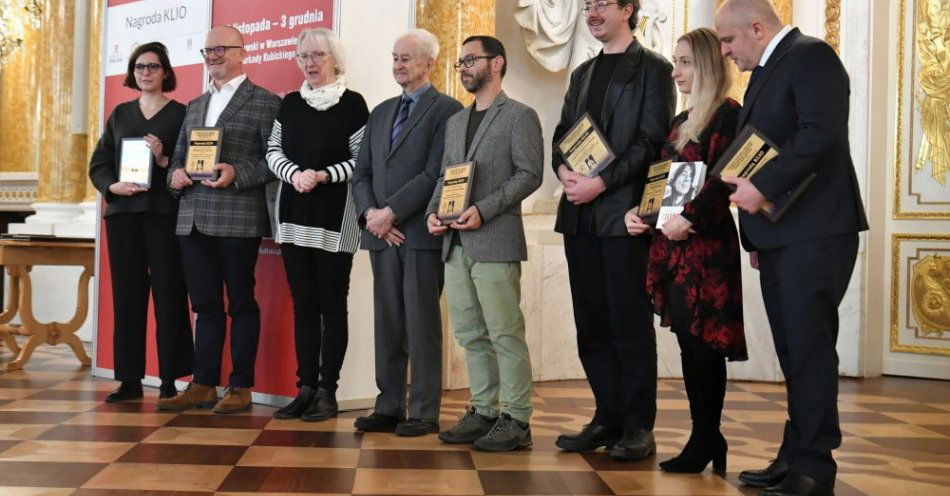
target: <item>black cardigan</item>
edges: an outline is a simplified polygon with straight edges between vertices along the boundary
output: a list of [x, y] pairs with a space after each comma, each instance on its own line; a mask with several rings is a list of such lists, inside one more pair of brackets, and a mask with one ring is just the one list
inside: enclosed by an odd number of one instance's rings
[[120, 213], [133, 213], [150, 212], [177, 216], [178, 202], [165, 188], [167, 169], [153, 164], [151, 190], [130, 196], [121, 196], [112, 194], [108, 187], [119, 180], [119, 165], [118, 158], [121, 152], [121, 139], [128, 137], [142, 137], [150, 133], [158, 137], [163, 142], [163, 155], [172, 157], [185, 113], [186, 106], [174, 100], [170, 101], [150, 119], [145, 119], [139, 107], [138, 99], [117, 105], [107, 121], [102, 135], [91, 158], [89, 172], [89, 178], [98, 191], [102, 194], [107, 203], [104, 216]]

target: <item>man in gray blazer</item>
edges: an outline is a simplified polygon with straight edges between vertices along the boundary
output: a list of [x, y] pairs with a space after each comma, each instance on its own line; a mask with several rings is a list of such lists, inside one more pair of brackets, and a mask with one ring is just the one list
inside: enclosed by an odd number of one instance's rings
[[[438, 39], [428, 31], [416, 28], [399, 38], [393, 48], [393, 76], [403, 90], [401, 95], [385, 101], [375, 108], [369, 117], [352, 181], [352, 189], [360, 224], [363, 228], [361, 247], [369, 251], [374, 280], [375, 365], [378, 394], [373, 414], [358, 418], [354, 425], [359, 430], [367, 432], [394, 432], [402, 436], [419, 436], [437, 432], [441, 396], [442, 332], [439, 302], [443, 283], [443, 265], [440, 257], [441, 239], [428, 234], [423, 215], [440, 172], [446, 119], [463, 108], [460, 103], [436, 90], [428, 80], [439, 52]], [[410, 363], [412, 376], [407, 418], [406, 405], [407, 367]]]
[[444, 224], [437, 216], [443, 178], [439, 179], [427, 212], [429, 233], [446, 236], [443, 243], [447, 300], [454, 335], [465, 350], [473, 403], [454, 427], [438, 435], [446, 443], [473, 443], [477, 451], [506, 451], [530, 445], [531, 385], [532, 373], [525, 337], [525, 323], [520, 307], [520, 262], [528, 259], [520, 206], [522, 200], [539, 187], [542, 181], [543, 157], [542, 132], [535, 110], [505, 96], [501, 86], [507, 63], [504, 47], [497, 39], [487, 36], [472, 36], [463, 43], [456, 66], [464, 87], [475, 96], [475, 104], [451, 117], [446, 125], [443, 167], [466, 162], [475, 162], [470, 204], [457, 220]]
[[[197, 406], [214, 406], [214, 413], [235, 413], [248, 409], [251, 401], [250, 389], [254, 384], [254, 370], [260, 327], [260, 315], [254, 292], [254, 273], [260, 239], [269, 233], [270, 224], [265, 199], [264, 185], [273, 178], [266, 164], [267, 141], [280, 103], [279, 97], [251, 83], [243, 72], [244, 42], [240, 32], [228, 25], [211, 29], [201, 52], [212, 78], [207, 92], [189, 103], [168, 176], [168, 188], [180, 201], [176, 232], [180, 237], [188, 293], [196, 315], [194, 376], [192, 384], [178, 396], [159, 401], [161, 410], [181, 410]], [[219, 162], [213, 166], [218, 178], [193, 182], [184, 170], [190, 130], [196, 127], [223, 127]], [[233, 368], [224, 397], [218, 402], [215, 387], [220, 383], [222, 350], [226, 334], [226, 316], [221, 285], [227, 288], [228, 304], [227, 314], [231, 317], [230, 351]]]

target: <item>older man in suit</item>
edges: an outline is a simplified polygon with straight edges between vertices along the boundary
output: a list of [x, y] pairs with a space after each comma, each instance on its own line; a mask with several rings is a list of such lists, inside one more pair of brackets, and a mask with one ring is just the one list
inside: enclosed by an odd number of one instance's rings
[[[374, 280], [375, 363], [377, 386], [379, 390], [373, 414], [356, 419], [355, 428], [365, 432], [394, 432], [402, 436], [419, 436], [437, 432], [441, 397], [442, 333], [439, 301], [443, 284], [443, 266], [440, 256], [441, 240], [429, 234], [424, 221], [424, 213], [440, 172], [446, 120], [463, 107], [459, 102], [439, 92], [428, 80], [440, 50], [437, 38], [427, 30], [415, 29], [400, 37], [393, 47], [393, 76], [404, 92], [378, 105], [370, 115], [357, 161], [352, 184], [356, 208], [363, 231], [361, 239], [362, 248], [369, 251]], [[407, 367], [412, 364], [408, 410], [406, 406]]]
[[[762, 496], [832, 495], [836, 468], [831, 452], [841, 444], [837, 406], [838, 360], [835, 346], [838, 332], [838, 308], [849, 282], [856, 259], [860, 232], [868, 228], [848, 142], [849, 78], [835, 51], [824, 41], [804, 35], [797, 29], [783, 25], [769, 0], [729, 0], [716, 15], [716, 26], [724, 54], [735, 61], [740, 70], [752, 72], [738, 126], [753, 125], [780, 147], [782, 153], [751, 179], [730, 179], [737, 189], [730, 198], [740, 209], [740, 223], [745, 247], [757, 253], [763, 297], [779, 361], [787, 382], [789, 419], [776, 460], [766, 469], [743, 471], [738, 478], [748, 485], [763, 487]], [[757, 213], [767, 201], [780, 202], [810, 176], [815, 179], [776, 223]]]
[[[196, 315], [194, 377], [188, 388], [176, 397], [159, 401], [159, 409], [180, 410], [197, 406], [213, 406], [214, 413], [237, 413], [250, 407], [261, 317], [254, 293], [254, 272], [261, 238], [268, 234], [270, 226], [265, 199], [264, 185], [273, 178], [266, 164], [267, 141], [280, 103], [279, 97], [253, 84], [243, 72], [243, 36], [230, 25], [211, 29], [201, 52], [212, 78], [206, 93], [189, 103], [168, 177], [168, 189], [180, 199], [176, 232], [180, 237], [188, 293]], [[197, 127], [219, 127], [223, 129], [219, 163], [213, 165], [217, 178], [193, 182], [184, 169], [190, 131]], [[224, 397], [218, 402], [215, 386], [219, 385], [227, 314], [232, 318], [230, 342], [232, 369]], [[228, 307], [226, 316], [222, 286], [227, 288]]]
[[451, 117], [446, 126], [443, 167], [466, 162], [475, 162], [470, 204], [458, 219], [448, 224], [441, 222], [437, 215], [443, 180], [441, 176], [428, 209], [427, 221], [430, 234], [445, 235], [443, 242], [447, 299], [454, 335], [465, 349], [473, 404], [453, 427], [438, 436], [445, 443], [473, 443], [477, 451], [507, 451], [532, 444], [529, 423], [531, 412], [531, 366], [525, 339], [525, 323], [520, 307], [520, 262], [526, 260], [527, 254], [520, 203], [542, 183], [543, 149], [540, 122], [534, 110], [506, 96], [500, 88], [507, 64], [504, 48], [500, 41], [489, 36], [472, 36], [463, 43], [456, 66], [464, 88], [475, 95], [475, 104]]

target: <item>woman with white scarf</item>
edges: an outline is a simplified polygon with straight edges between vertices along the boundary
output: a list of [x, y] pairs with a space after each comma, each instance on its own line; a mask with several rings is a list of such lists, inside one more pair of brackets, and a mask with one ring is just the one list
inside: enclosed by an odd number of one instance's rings
[[267, 155], [268, 166], [280, 180], [276, 205], [276, 242], [280, 244], [294, 306], [296, 358], [299, 393], [292, 403], [274, 413], [276, 418], [301, 418], [305, 421], [321, 421], [337, 416], [335, 393], [348, 341], [347, 300], [353, 255], [358, 246], [359, 232], [349, 184], [368, 115], [367, 105], [361, 95], [346, 88], [344, 58], [340, 41], [333, 32], [325, 29], [309, 29], [299, 33], [296, 59], [305, 79], [300, 90], [285, 96], [274, 124]]

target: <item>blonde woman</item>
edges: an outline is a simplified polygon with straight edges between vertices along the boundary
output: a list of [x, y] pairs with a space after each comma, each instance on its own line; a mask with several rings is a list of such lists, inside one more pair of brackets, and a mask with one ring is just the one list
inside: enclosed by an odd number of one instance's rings
[[[684, 380], [690, 404], [692, 430], [689, 440], [681, 454], [659, 465], [667, 472], [702, 472], [711, 461], [716, 472], [725, 472], [727, 444], [719, 429], [726, 384], [725, 360], [746, 360], [747, 356], [743, 329], [739, 242], [733, 219], [729, 210], [729, 190], [718, 178], [708, 177], [696, 199], [685, 203], [683, 212], [669, 220], [652, 239], [647, 276], [647, 290], [653, 298], [654, 310], [676, 335], [680, 346]], [[688, 108], [674, 118], [668, 140], [662, 153], [663, 158], [687, 162], [705, 162], [710, 170], [735, 137], [740, 105], [725, 96], [730, 84], [729, 68], [720, 51], [720, 44], [713, 30], [702, 28], [685, 34], [679, 40], [674, 53], [673, 79], [688, 103]], [[632, 210], [626, 216], [627, 231], [634, 236], [650, 229]]]

